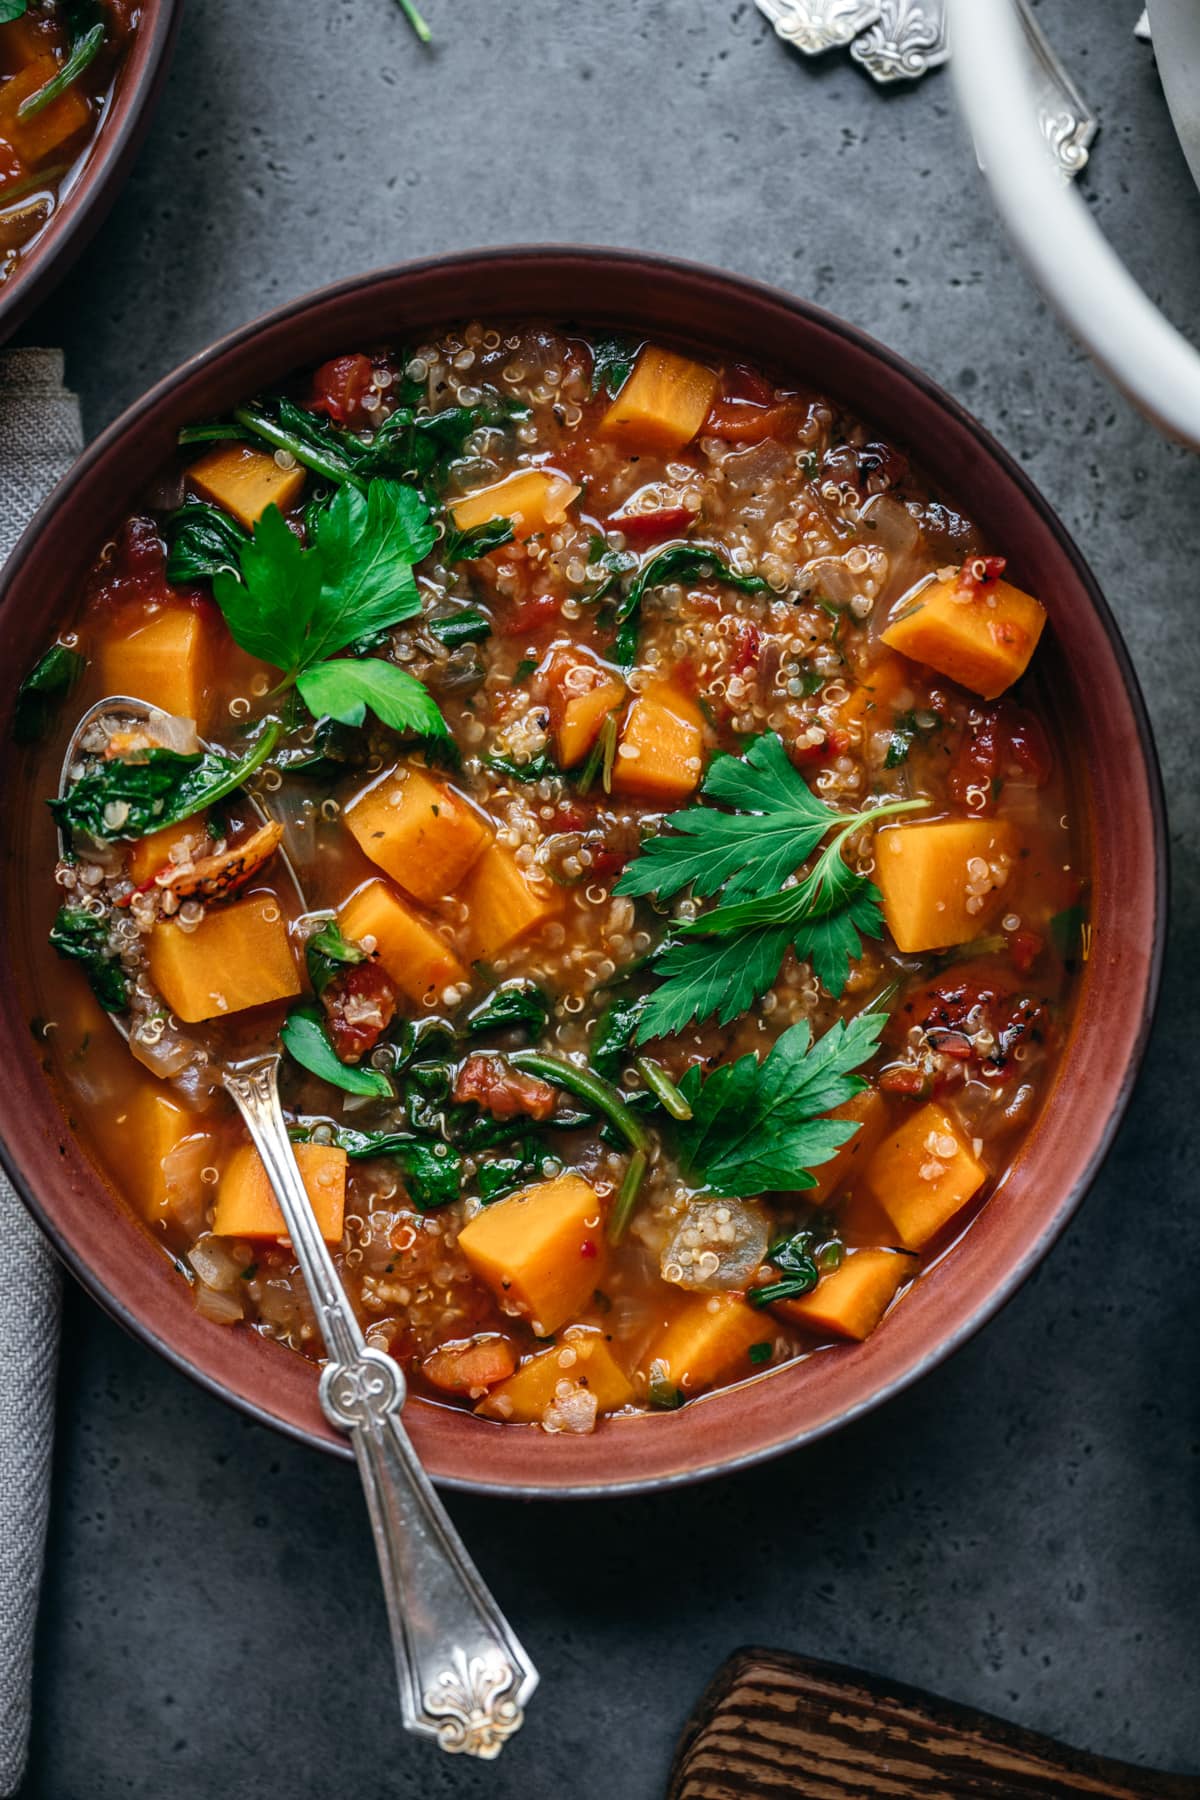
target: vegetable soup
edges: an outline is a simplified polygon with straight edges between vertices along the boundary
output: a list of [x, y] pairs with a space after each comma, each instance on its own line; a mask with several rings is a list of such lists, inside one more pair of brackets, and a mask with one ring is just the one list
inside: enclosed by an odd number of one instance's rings
[[40, 810], [83, 709], [110, 695], [150, 702], [150, 717], [102, 707], [53, 806], [63, 855], [32, 870], [35, 913], [53, 927], [33, 969], [35, 1029], [72, 1122], [190, 1285], [203, 1315], [321, 1357], [315, 1319], [263, 1168], [217, 1076], [216, 1058], [282, 1045], [284, 1104], [312, 1205], [370, 1341], [398, 1356], [419, 1391], [501, 1422], [586, 1433], [603, 1415], [670, 1408], [813, 1351], [839, 1355], [874, 1331], [995, 1190], [1046, 1097], [1088, 939], [1086, 866], [1065, 762], [1036, 673], [1045, 612], [946, 497], [932, 494], [903, 453], [825, 399], [755, 368], [568, 328], [474, 324], [402, 349], [354, 350], [181, 435], [178, 459], [99, 553], [72, 625], [24, 682], [18, 719]]
[[0, 283], [7, 279], [50, 220], [90, 151], [105, 114], [115, 76], [139, 23], [138, 0], [0, 0]]

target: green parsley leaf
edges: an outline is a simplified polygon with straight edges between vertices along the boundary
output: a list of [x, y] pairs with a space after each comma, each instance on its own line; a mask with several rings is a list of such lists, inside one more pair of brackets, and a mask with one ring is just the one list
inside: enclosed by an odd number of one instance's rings
[[23, 16], [27, 9], [28, 0], [0, 0], [0, 24], [11, 22]]
[[489, 520], [467, 530], [459, 530], [452, 526], [448, 529], [441, 551], [441, 560], [447, 568], [462, 561], [477, 559], [513, 540], [515, 533], [512, 519], [500, 516]]
[[412, 568], [432, 548], [433, 532], [427, 505], [417, 491], [394, 481], [372, 480], [365, 496], [349, 484], [341, 487], [316, 522], [314, 547], [304, 550], [276, 506], [269, 506], [256, 524], [253, 537], [239, 548], [240, 577], [223, 568], [214, 576], [214, 594], [236, 641], [248, 652], [283, 670], [288, 678], [369, 634], [381, 631], [419, 613], [421, 604]]
[[723, 1026], [750, 1009], [774, 982], [791, 938], [788, 930], [781, 926], [714, 940], [669, 940], [654, 959], [651, 967], [663, 983], [648, 996], [637, 1028], [636, 1041], [640, 1044], [684, 1031], [691, 1023], [713, 1016]]
[[[862, 939], [883, 934], [879, 891], [846, 863], [841, 850], [849, 835], [883, 818], [925, 806], [925, 801], [897, 801], [850, 815], [839, 813], [813, 794], [789, 762], [780, 739], [770, 732], [752, 743], [743, 757], [716, 756], [701, 789], [701, 803], [667, 818], [618, 881], [615, 893], [664, 900], [686, 889], [704, 899], [722, 890], [725, 904], [676, 929], [652, 959], [653, 971], [665, 984], [652, 994], [639, 1027], [638, 1042], [675, 1032], [714, 1013], [722, 1025], [745, 1011], [772, 985], [789, 945], [810, 962], [829, 993], [837, 999], [843, 991], [851, 962], [862, 956]], [[837, 832], [798, 885], [784, 885], [830, 831]]]
[[362, 726], [368, 706], [384, 724], [396, 730], [428, 737], [447, 736], [448, 728], [438, 706], [424, 686], [413, 675], [391, 663], [379, 659], [342, 657], [318, 663], [300, 672], [295, 683], [305, 703], [318, 718], [327, 717], [350, 726]]
[[752, 1365], [759, 1366], [770, 1361], [774, 1346], [770, 1341], [751, 1345], [748, 1351], [748, 1356]]
[[348, 1066], [339, 1059], [328, 1036], [322, 1015], [316, 1007], [302, 1006], [293, 1011], [284, 1022], [280, 1035], [283, 1047], [297, 1063], [329, 1084], [355, 1095], [384, 1099], [393, 1098], [392, 1087], [386, 1076], [379, 1071]]
[[705, 1079], [694, 1065], [679, 1084], [692, 1109], [692, 1119], [674, 1128], [681, 1173], [704, 1191], [727, 1198], [775, 1191], [796, 1192], [817, 1184], [810, 1171], [829, 1160], [858, 1128], [853, 1122], [826, 1117], [866, 1085], [856, 1071], [875, 1054], [885, 1019], [877, 1013], [837, 1023], [814, 1043], [806, 1020], [785, 1031], [762, 1062], [752, 1053], [718, 1067]]
[[345, 938], [336, 919], [330, 918], [307, 941], [305, 948], [307, 971], [314, 990], [318, 996], [322, 995], [331, 982], [349, 966], [360, 964], [366, 960], [366, 952], [357, 944]]
[[[619, 879], [613, 892], [633, 897], [652, 895], [661, 901], [689, 888], [696, 897], [705, 899], [724, 887], [727, 901], [774, 892], [806, 859], [842, 816], [814, 794], [790, 763], [781, 739], [772, 732], [755, 739], [741, 758], [723, 752], [714, 757], [700, 791], [704, 802], [668, 816]], [[739, 809], [735, 811], [716, 811], [717, 806]]]
[[57, 914], [49, 935], [49, 941], [58, 954], [81, 964], [96, 997], [105, 1010], [113, 1013], [125, 1011], [129, 1004], [128, 979], [119, 961], [109, 946], [109, 926], [106, 920], [95, 916], [84, 909], [63, 905]]

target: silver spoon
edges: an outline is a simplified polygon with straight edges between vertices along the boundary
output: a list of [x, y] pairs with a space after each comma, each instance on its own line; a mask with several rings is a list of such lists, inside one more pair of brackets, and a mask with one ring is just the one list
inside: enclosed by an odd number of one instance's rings
[[[407, 1392], [404, 1374], [394, 1358], [367, 1345], [314, 1216], [289, 1138], [278, 1094], [279, 1050], [240, 1061], [219, 1061], [221, 1080], [237, 1106], [268, 1174], [312, 1301], [329, 1357], [321, 1373], [318, 1397], [327, 1420], [351, 1439], [364, 1488], [383, 1582], [406, 1730], [436, 1739], [442, 1749], [492, 1760], [522, 1724], [525, 1706], [538, 1684], [538, 1673], [480, 1576], [432, 1487], [400, 1419]], [[80, 719], [65, 756], [59, 783], [60, 798], [71, 784], [71, 771], [87, 754], [80, 741], [99, 717], [114, 717], [149, 725], [156, 710], [138, 700], [118, 695], [100, 700]], [[276, 851], [303, 905], [302, 888], [283, 848]], [[247, 800], [264, 823], [269, 815], [248, 791]], [[109, 1017], [128, 1043], [129, 1031], [119, 1014]]]

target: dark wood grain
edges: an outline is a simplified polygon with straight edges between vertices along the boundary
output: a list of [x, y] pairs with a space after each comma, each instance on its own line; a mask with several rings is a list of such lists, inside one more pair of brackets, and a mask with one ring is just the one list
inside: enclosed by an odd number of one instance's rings
[[932, 1800], [1075, 1800], [1088, 1796], [1109, 1800], [1200, 1800], [1200, 1779], [1157, 1773], [1087, 1754], [987, 1715], [851, 1669], [770, 1650], [746, 1649], [733, 1655], [706, 1690], [679, 1742], [666, 1800]]

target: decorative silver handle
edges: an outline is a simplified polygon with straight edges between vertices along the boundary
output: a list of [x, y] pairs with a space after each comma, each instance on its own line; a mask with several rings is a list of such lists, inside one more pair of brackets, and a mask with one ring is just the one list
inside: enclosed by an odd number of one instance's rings
[[227, 1069], [223, 1077], [266, 1168], [331, 1355], [320, 1380], [321, 1407], [332, 1424], [351, 1438], [366, 1496], [386, 1598], [406, 1729], [433, 1738], [447, 1751], [494, 1759], [523, 1721], [523, 1709], [538, 1683], [537, 1672], [474, 1566], [423, 1469], [399, 1418], [407, 1388], [400, 1366], [384, 1352], [367, 1346], [314, 1216], [289, 1139], [278, 1095], [278, 1054], [271, 1054]]

